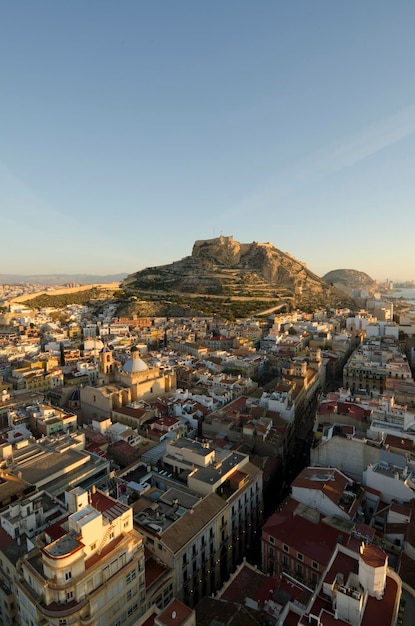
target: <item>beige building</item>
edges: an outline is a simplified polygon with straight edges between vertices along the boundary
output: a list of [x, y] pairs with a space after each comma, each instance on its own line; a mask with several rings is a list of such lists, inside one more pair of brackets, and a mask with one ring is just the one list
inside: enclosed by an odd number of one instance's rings
[[144, 574], [144, 548], [141, 535], [133, 527], [133, 516], [130, 508], [98, 491], [88, 492], [78, 488], [67, 493], [67, 503], [69, 514], [65, 522], [58, 522], [36, 538], [36, 547], [21, 558], [19, 566], [20, 574], [16, 584], [17, 598], [20, 609], [21, 624], [60, 626], [100, 626], [133, 625], [146, 609], [146, 600]]
[[366, 340], [350, 357], [343, 370], [343, 387], [351, 390], [352, 394], [358, 394], [362, 390], [369, 394], [375, 392], [383, 393], [388, 379], [392, 379], [397, 382], [412, 381], [412, 376], [410, 367], [397, 342], [392, 337], [386, 337], [373, 340]]
[[30, 427], [33, 433], [34, 433], [38, 436], [42, 435], [46, 436], [54, 434], [76, 430], [77, 424], [77, 416], [74, 414], [52, 406], [43, 404], [38, 404], [28, 410], [30, 414]]
[[[142, 495], [134, 506], [134, 522], [144, 537], [146, 545], [156, 558], [167, 565], [172, 570], [174, 595], [190, 606], [195, 606], [203, 596], [216, 592], [242, 559], [261, 523], [263, 506], [262, 494], [263, 486], [262, 471], [250, 463], [248, 455], [225, 450], [219, 453], [208, 446], [189, 439], [182, 438], [168, 444], [163, 461], [166, 471], [151, 481], [154, 486], [150, 491]], [[169, 472], [180, 475], [183, 487], [168, 477]]]
[[69, 488], [80, 486], [88, 486], [107, 478], [109, 473], [109, 460], [92, 455], [85, 450], [85, 433], [79, 433], [62, 434], [44, 438], [38, 441], [30, 440], [24, 440], [13, 443], [5, 442], [0, 444], [0, 463], [5, 465], [9, 474], [38, 489], [46, 489], [52, 494], [57, 496], [61, 495]]
[[170, 369], [165, 371], [158, 367], [151, 367], [140, 358], [139, 350], [134, 346], [131, 350], [131, 356], [121, 369], [117, 369], [116, 364], [113, 360], [112, 352], [104, 347], [99, 356], [100, 374], [97, 387], [87, 386], [81, 389], [80, 395], [81, 405], [84, 420], [89, 421], [95, 417], [110, 416], [113, 411], [139, 400], [151, 400], [176, 388], [176, 376]]

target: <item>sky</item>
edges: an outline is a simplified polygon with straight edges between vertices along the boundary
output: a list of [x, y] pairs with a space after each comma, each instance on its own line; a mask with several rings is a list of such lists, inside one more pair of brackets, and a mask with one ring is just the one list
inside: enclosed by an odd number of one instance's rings
[[320, 276], [333, 269], [348, 268], [364, 271], [376, 280], [415, 280], [415, 36], [415, 3], [410, 0], [351, 0], [342, 3], [331, 0], [236, 0], [200, 2], [193, 0], [72, 0], [68, 2], [21, 0], [0, 5], [0, 274], [108, 273], [131, 272], [177, 260], [191, 254], [194, 241], [231, 234], [238, 242], [272, 242], [276, 248], [292, 254]]

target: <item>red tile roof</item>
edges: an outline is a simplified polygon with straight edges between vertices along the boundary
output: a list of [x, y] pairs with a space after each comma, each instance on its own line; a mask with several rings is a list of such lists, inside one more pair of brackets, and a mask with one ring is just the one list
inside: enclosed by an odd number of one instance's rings
[[130, 407], [120, 407], [114, 410], [115, 413], [117, 413], [125, 415], [129, 417], [132, 417], [136, 419], [139, 419], [145, 415], [148, 411], [147, 409], [143, 409]]
[[251, 567], [245, 564], [234, 578], [227, 588], [220, 596], [222, 600], [243, 604], [246, 597], [257, 600], [265, 594], [261, 590], [265, 580], [267, 589], [264, 600], [269, 599], [270, 590], [272, 592], [276, 584], [276, 578], [270, 578], [260, 571], [256, 571]]
[[353, 481], [342, 472], [334, 468], [328, 468], [308, 467], [303, 470], [292, 483], [292, 487], [302, 489], [320, 491], [337, 506], [345, 512], [352, 519], [364, 495], [364, 491], [361, 489], [356, 491], [353, 499], [345, 497], [344, 492], [350, 489]]
[[0, 549], [4, 547], [13, 543], [13, 539], [0, 525]]
[[364, 547], [361, 554], [362, 558], [366, 564], [374, 568], [383, 567], [387, 559], [386, 553], [379, 547], [373, 544], [369, 544]]
[[113, 452], [117, 452], [123, 455], [128, 458], [134, 456], [138, 453], [136, 448], [125, 441], [118, 441], [113, 444], [112, 443], [111, 450]]
[[97, 490], [97, 491], [91, 493], [91, 505], [98, 511], [111, 519], [111, 521], [122, 515], [129, 510], [129, 507], [117, 500], [111, 497], [106, 495], [102, 492]]
[[164, 626], [178, 626], [188, 620], [192, 613], [192, 609], [176, 598], [174, 598], [163, 611], [159, 614], [157, 618], [158, 622]]
[[341, 541], [346, 545], [349, 539], [349, 534], [345, 532], [321, 522], [316, 524], [295, 512], [301, 507], [294, 499], [289, 499], [281, 512], [274, 513], [263, 526], [262, 533], [262, 537], [265, 538], [269, 535], [273, 537], [276, 541], [289, 546], [293, 550], [301, 553], [310, 559], [324, 565], [328, 562], [337, 543]]

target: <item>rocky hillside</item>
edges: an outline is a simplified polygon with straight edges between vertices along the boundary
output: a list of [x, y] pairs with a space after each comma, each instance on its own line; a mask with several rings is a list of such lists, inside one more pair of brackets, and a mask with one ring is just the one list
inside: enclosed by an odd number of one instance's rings
[[286, 302], [290, 307], [314, 308], [320, 306], [348, 306], [353, 307], [354, 303], [348, 295], [340, 291], [308, 270], [305, 265], [288, 254], [277, 249], [270, 243], [239, 243], [231, 237], [221, 237], [209, 240], [196, 241], [191, 255], [168, 265], [147, 268], [127, 277], [121, 284], [127, 295], [146, 293], [148, 298], [151, 293], [159, 297], [164, 294], [171, 299], [171, 294], [180, 294], [182, 298], [226, 299], [228, 301], [254, 300], [264, 303], [264, 307]]
[[367, 274], [363, 272], [351, 269], [339, 269], [328, 272], [322, 279], [332, 284], [339, 289], [344, 291], [349, 294], [351, 294], [353, 289], [363, 289], [373, 293], [377, 288], [377, 283]]

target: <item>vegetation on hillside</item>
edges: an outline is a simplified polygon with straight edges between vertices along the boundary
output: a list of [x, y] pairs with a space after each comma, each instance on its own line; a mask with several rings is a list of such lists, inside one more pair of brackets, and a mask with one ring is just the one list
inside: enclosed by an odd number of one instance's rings
[[141, 292], [134, 296], [130, 296], [128, 300], [122, 299], [119, 303], [116, 315], [130, 317], [134, 314], [140, 316], [185, 317], [208, 316], [218, 316], [231, 320], [253, 316], [257, 313], [276, 306], [279, 304], [278, 300], [272, 299], [266, 301], [249, 298], [245, 300], [235, 300], [228, 297], [218, 297], [212, 298], [208, 296], [188, 297], [184, 294], [168, 294], [168, 299], [164, 296]]
[[63, 308], [71, 304], [87, 305], [95, 301], [114, 297], [114, 295], [119, 297], [123, 293], [118, 291], [113, 293], [113, 294], [95, 287], [90, 289], [72, 293], [52, 294], [43, 293], [36, 297], [23, 302], [23, 304], [32, 309], [38, 309], [50, 307], [53, 308]]

